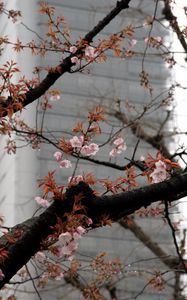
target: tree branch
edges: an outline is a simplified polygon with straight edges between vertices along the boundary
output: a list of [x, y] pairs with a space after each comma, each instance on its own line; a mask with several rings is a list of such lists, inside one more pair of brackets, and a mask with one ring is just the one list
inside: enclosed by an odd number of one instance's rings
[[[20, 100], [20, 104], [24, 107], [29, 104], [30, 104], [40, 97], [45, 94], [45, 93], [56, 81], [58, 79], [65, 73], [70, 71], [71, 67], [75, 64], [71, 62], [71, 57], [81, 54], [86, 44], [91, 43], [94, 37], [95, 37], [124, 9], [126, 9], [130, 6], [128, 5], [131, 0], [122, 0], [116, 2], [115, 8], [102, 20], [88, 33], [87, 33], [83, 39], [85, 41], [85, 45], [82, 48], [78, 49], [76, 53], [70, 55], [63, 60], [63, 62], [54, 68], [53, 67], [53, 71], [49, 71], [47, 75], [39, 85], [25, 93]], [[14, 99], [13, 100], [10, 96], [6, 101], [0, 104], [0, 108], [2, 111], [0, 116], [3, 117], [7, 115], [7, 108], [13, 105], [14, 112], [19, 111], [20, 107], [14, 103]], [[15, 102], [19, 103], [19, 99]], [[22, 101], [24, 97], [24, 102]]]
[[147, 235], [137, 223], [132, 219], [131, 220], [131, 221], [127, 223], [124, 219], [120, 219], [119, 223], [123, 228], [128, 229], [150, 250], [168, 267], [171, 269], [176, 268], [178, 268], [180, 263], [179, 259], [177, 257], [168, 255], [160, 246], [160, 245], [152, 240], [149, 235]]
[[[152, 203], [165, 199], [172, 201], [180, 199], [181, 193], [187, 195], [187, 173], [174, 176], [169, 180], [159, 183], [139, 188], [134, 190], [108, 196], [106, 195], [100, 197], [96, 197], [88, 185], [81, 181], [77, 186], [73, 186], [66, 191], [63, 199], [55, 200], [51, 206], [39, 216], [28, 220], [12, 228], [9, 234], [0, 238], [0, 248], [7, 251], [7, 256], [1, 257], [0, 266], [5, 276], [1, 282], [0, 280], [0, 287], [7, 283], [16, 272], [40, 249], [42, 240], [46, 238], [49, 234], [53, 232], [53, 227], [57, 222], [57, 218], [60, 217], [61, 219], [65, 218], [65, 215], [73, 210], [74, 198], [77, 195], [81, 193], [83, 197], [81, 201], [85, 208], [86, 213], [93, 221], [93, 227], [101, 226], [102, 222], [101, 222], [103, 215], [107, 216], [114, 221], [118, 220], [122, 217], [126, 216], [132, 213], [142, 207], [146, 207]], [[17, 240], [12, 242], [17, 231], [22, 232]]]
[[187, 44], [185, 38], [182, 33], [178, 24], [176, 16], [175, 17], [171, 9], [170, 5], [170, 1], [169, 0], [165, 0], [163, 1], [165, 5], [163, 10], [162, 12], [166, 19], [167, 20], [169, 21], [170, 25], [175, 33], [176, 33], [179, 40], [185, 52], [187, 53]]

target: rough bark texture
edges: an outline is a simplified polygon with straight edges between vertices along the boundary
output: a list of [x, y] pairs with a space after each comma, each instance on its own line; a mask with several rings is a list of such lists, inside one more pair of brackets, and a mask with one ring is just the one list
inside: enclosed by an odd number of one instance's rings
[[[169, 201], [180, 199], [181, 195], [187, 195], [187, 173], [173, 177], [167, 181], [143, 187], [135, 190], [108, 196], [95, 197], [89, 186], [82, 182], [68, 190], [62, 200], [54, 200], [53, 204], [39, 216], [28, 220], [14, 227], [7, 237], [5, 234], [0, 240], [0, 248], [9, 252], [0, 263], [0, 267], [5, 275], [4, 279], [0, 283], [0, 288], [12, 278], [12, 277], [40, 248], [42, 240], [46, 238], [52, 231], [52, 227], [57, 223], [57, 217], [64, 218], [65, 214], [72, 211], [75, 197], [81, 193], [83, 196], [81, 201], [86, 210], [84, 211], [93, 221], [93, 228], [101, 224], [102, 216], [106, 215], [114, 221], [118, 220], [122, 217], [129, 215], [141, 207], [146, 207], [152, 203], [165, 199]], [[23, 233], [13, 242], [17, 229]]]

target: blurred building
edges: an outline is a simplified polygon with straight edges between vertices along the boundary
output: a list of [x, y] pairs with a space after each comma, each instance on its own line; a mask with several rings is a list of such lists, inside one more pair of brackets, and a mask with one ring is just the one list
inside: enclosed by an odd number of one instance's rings
[[[24, 109], [24, 117], [30, 125], [35, 126], [37, 113], [38, 127], [43, 122], [43, 131], [50, 131], [47, 136], [55, 140], [63, 135], [69, 137], [70, 130], [75, 124], [77, 120], [86, 120], [87, 111], [99, 102], [114, 109], [119, 102], [123, 110], [126, 110], [125, 104], [127, 100], [131, 105], [135, 105], [137, 112], [141, 111], [143, 106], [151, 104], [152, 108], [149, 113], [142, 118], [142, 127], [149, 132], [155, 132], [166, 117], [167, 111], [161, 107], [155, 114], [155, 110], [164, 96], [170, 81], [170, 75], [162, 60], [157, 55], [148, 55], [145, 59], [145, 70], [151, 74], [151, 82], [154, 87], [152, 105], [150, 94], [140, 86], [139, 74], [142, 69], [142, 55], [137, 55], [131, 59], [125, 59], [123, 62], [110, 53], [110, 58], [106, 63], [100, 64], [95, 63], [89, 67], [89, 72], [66, 74], [59, 79], [55, 86], [62, 91], [61, 100], [52, 103], [53, 109], [46, 112], [44, 117], [43, 111], [39, 109], [37, 101]], [[119, 256], [126, 266], [124, 280], [117, 285], [117, 299], [132, 299], [139, 293], [138, 300], [159, 299], [165, 299], [173, 294], [173, 289], [169, 286], [158, 294], [153, 291], [148, 287], [140, 294], [149, 279], [149, 272], [154, 270], [167, 269], [153, 253], [128, 230], [123, 228], [116, 223], [112, 228], [101, 228], [93, 231], [84, 237], [77, 254], [85, 261], [95, 256], [98, 252], [107, 251], [110, 257]], [[7, 155], [3, 150], [5, 143], [1, 137], [0, 170], [1, 193], [0, 198], [1, 211], [5, 216], [7, 225], [12, 225], [22, 221], [31, 216], [35, 209], [34, 197], [40, 194], [35, 181], [46, 175], [48, 171], [56, 168], [53, 156], [55, 149], [47, 144], [42, 144], [40, 151], [24, 148], [19, 148], [16, 155]], [[58, 15], [62, 14], [65, 18], [70, 27], [73, 41], [87, 33], [101, 19], [108, 13], [116, 1], [110, 0], [66, 0], [60, 1], [48, 1], [48, 3], [55, 7]], [[4, 1], [8, 7], [23, 10], [23, 21], [33, 31], [29, 31], [20, 24], [9, 24], [4, 15], [2, 16], [5, 27], [1, 29], [1, 35], [9, 35], [14, 42], [18, 34], [21, 41], [28, 42], [36, 37], [33, 30], [42, 37], [46, 30], [46, 17], [36, 15], [38, 1], [17, 0], [13, 1]], [[108, 25], [96, 39], [102, 38], [118, 31], [129, 24], [136, 26], [143, 23], [146, 17], [154, 14], [155, 3], [147, 0], [132, 1], [132, 7], [124, 11]], [[13, 57], [9, 55], [11, 46], [7, 44], [7, 51], [4, 51], [1, 57], [1, 64], [6, 60], [13, 59], [17, 61], [24, 75], [32, 77], [31, 71], [35, 65], [50, 66], [55, 66], [62, 58], [61, 54], [49, 53], [45, 58], [33, 57], [28, 49]], [[168, 255], [175, 254], [172, 243], [170, 230], [164, 223], [156, 218], [147, 218], [139, 220], [142, 228], [154, 242], [158, 243]], [[64, 289], [62, 283], [57, 282], [58, 289], [52, 286], [45, 293], [41, 292], [42, 299], [83, 299], [78, 290], [70, 284]], [[93, 172], [99, 179], [110, 177], [114, 179], [123, 173], [117, 170], [97, 165], [87, 161], [83, 161], [78, 165], [77, 174], [84, 172]], [[138, 139], [128, 127], [121, 132], [124, 137], [128, 147], [126, 156], [131, 157]], [[157, 152], [147, 143], [142, 140], [136, 154], [137, 160], [142, 155]], [[134, 50], [140, 54], [145, 50], [145, 43], [141, 28], [136, 34], [137, 44]], [[158, 22], [151, 32], [152, 36], [167, 36], [167, 32]], [[59, 170], [58, 179], [63, 184], [71, 174], [71, 169]], [[34, 292], [29, 294], [19, 293], [19, 299], [39, 299], [31, 285], [27, 288]], [[100, 144], [109, 137], [108, 127], [103, 126], [103, 135], [96, 138], [95, 142]], [[107, 161], [110, 147], [106, 147], [97, 155], [98, 159]], [[110, 122], [115, 130], [121, 127], [121, 121], [109, 115]], [[159, 6], [157, 18], [161, 17], [161, 10]], [[123, 159], [119, 163], [124, 164], [128, 161]], [[174, 274], [169, 272], [168, 281]], [[106, 297], [110, 296], [106, 292]]]

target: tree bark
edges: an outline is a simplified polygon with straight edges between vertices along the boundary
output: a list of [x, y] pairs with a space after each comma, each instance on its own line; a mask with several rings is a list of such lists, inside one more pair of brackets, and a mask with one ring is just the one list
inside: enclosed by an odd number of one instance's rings
[[[74, 198], [81, 193], [83, 196], [81, 202], [85, 208], [84, 213], [93, 220], [93, 227], [102, 226], [102, 219], [105, 215], [113, 221], [116, 221], [125, 216], [131, 214], [142, 207], [146, 207], [152, 203], [165, 199], [170, 202], [179, 199], [183, 196], [187, 195], [187, 173], [174, 176], [169, 180], [122, 193], [106, 196], [96, 197], [89, 186], [83, 182], [81, 182], [76, 186], [69, 188], [63, 198], [63, 199], [54, 200], [51, 206], [39, 216], [29, 219], [24, 222], [13, 227], [9, 234], [0, 238], [0, 250], [7, 250], [7, 256], [0, 256], [0, 267], [5, 277], [0, 282], [0, 288], [11, 279], [22, 266], [26, 264], [31, 257], [40, 249], [41, 243], [49, 234], [53, 232], [53, 227], [57, 222], [57, 218], [64, 219], [65, 215], [73, 210]], [[16, 241], [14, 241], [15, 235], [18, 230], [22, 233]]]

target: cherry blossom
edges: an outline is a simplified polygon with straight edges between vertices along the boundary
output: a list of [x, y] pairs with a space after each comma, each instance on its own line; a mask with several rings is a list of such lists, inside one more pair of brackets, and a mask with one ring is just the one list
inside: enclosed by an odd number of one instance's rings
[[35, 196], [35, 201], [41, 206], [46, 208], [50, 206], [50, 204], [47, 200], [42, 198], [38, 196], [36, 198]]
[[82, 226], [78, 226], [75, 231], [74, 233], [73, 231], [73, 237], [74, 239], [78, 239], [82, 237], [82, 236], [86, 231]]
[[74, 185], [78, 184], [79, 182], [84, 181], [84, 180], [82, 175], [78, 175], [73, 177], [72, 176], [68, 178], [68, 182]]
[[74, 240], [71, 241], [66, 245], [61, 248], [61, 256], [68, 256], [66, 257], [70, 260], [72, 260], [72, 259], [74, 255], [76, 250], [77, 250], [78, 246], [78, 242], [77, 242]]
[[92, 225], [93, 223], [93, 222], [91, 218], [88, 218], [87, 221], [87, 225]]
[[152, 183], [158, 183], [163, 181], [168, 178], [168, 174], [169, 175], [166, 170], [166, 165], [163, 161], [159, 160], [159, 161], [155, 163], [155, 167], [154, 171], [150, 174], [151, 180], [152, 178]]
[[72, 166], [71, 162], [69, 160], [65, 159], [65, 160], [60, 161], [59, 166], [60, 164], [60, 168], [71, 168]]
[[126, 143], [125, 143], [123, 138], [120, 137], [116, 139], [113, 143], [116, 147], [110, 151], [109, 155], [112, 156], [117, 156], [115, 155], [120, 154], [127, 149], [127, 147]]
[[59, 235], [59, 245], [57, 248], [56, 254], [60, 259], [63, 255], [64, 256], [69, 260], [72, 260], [74, 257], [74, 255], [78, 247], [78, 241], [86, 231], [82, 226], [79, 226], [71, 232], [66, 232]]
[[76, 65], [78, 65], [80, 62], [79, 58], [75, 56], [74, 55], [71, 59], [71, 62]]
[[109, 154], [109, 156], [116, 156], [117, 154], [121, 154], [122, 151], [117, 149], [118, 148], [115, 148], [111, 150]]
[[64, 232], [66, 233], [62, 233], [59, 237], [59, 242], [60, 244], [58, 248], [57, 246], [58, 251], [57, 255], [59, 258], [63, 256], [66, 256], [68, 260], [72, 260], [76, 251], [78, 247], [78, 243], [77, 240], [75, 240], [72, 234], [68, 232]]
[[91, 145], [86, 145], [82, 147], [81, 152], [82, 155], [88, 156], [92, 155], [96, 155], [96, 154], [99, 150], [99, 146], [97, 144], [93, 143], [89, 144]]
[[116, 145], [118, 148], [118, 149], [122, 150], [126, 150], [126, 147], [127, 149], [125, 142], [124, 144], [124, 139], [120, 137], [121, 138], [118, 138], [113, 142], [115, 146]]
[[75, 46], [71, 46], [69, 49], [70, 53], [74, 54], [75, 52], [76, 54], [77, 48], [76, 46]]
[[98, 53], [98, 51], [94, 50], [96, 49], [90, 46], [87, 46], [85, 49], [85, 57], [89, 60], [93, 60], [97, 57]]
[[59, 162], [60, 162], [62, 158], [62, 154], [63, 156], [62, 152], [58, 151], [54, 153], [54, 157], [58, 163]]
[[79, 137], [75, 136], [71, 139], [70, 138], [70, 143], [73, 148], [75, 148], [80, 149], [82, 146], [84, 139], [84, 137], [82, 136]]
[[60, 98], [61, 98], [59, 94], [54, 94], [56, 95], [51, 95], [49, 99], [51, 101], [55, 101], [53, 102], [60, 100]]

